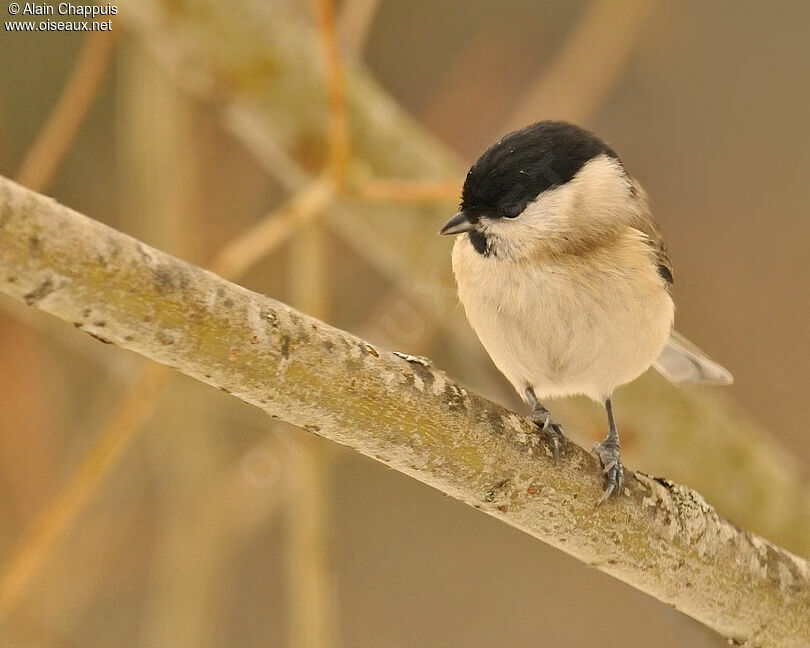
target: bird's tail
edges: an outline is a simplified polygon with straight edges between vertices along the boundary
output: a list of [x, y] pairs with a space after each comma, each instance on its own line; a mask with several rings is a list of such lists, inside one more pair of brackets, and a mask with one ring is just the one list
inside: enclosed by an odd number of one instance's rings
[[677, 332], [673, 330], [667, 343], [657, 360], [653, 364], [654, 368], [672, 383], [680, 385], [689, 384], [729, 385], [733, 383], [733, 377], [729, 371], [712, 360], [695, 345]]

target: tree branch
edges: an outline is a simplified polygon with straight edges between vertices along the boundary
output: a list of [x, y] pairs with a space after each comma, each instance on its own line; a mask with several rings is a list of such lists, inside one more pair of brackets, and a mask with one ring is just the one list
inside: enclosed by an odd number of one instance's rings
[[69, 322], [100, 340], [130, 349], [221, 389], [280, 418], [360, 452], [522, 530], [671, 605], [729, 637], [763, 646], [806, 646], [810, 640], [810, 564], [719, 517], [700, 495], [674, 483], [638, 473], [629, 479], [624, 498], [594, 510], [601, 486], [596, 460], [580, 447], [569, 443], [561, 462], [553, 464], [526, 420], [464, 389], [419, 359], [381, 351], [362, 340], [152, 248], [5, 179], [0, 179], [0, 290]]

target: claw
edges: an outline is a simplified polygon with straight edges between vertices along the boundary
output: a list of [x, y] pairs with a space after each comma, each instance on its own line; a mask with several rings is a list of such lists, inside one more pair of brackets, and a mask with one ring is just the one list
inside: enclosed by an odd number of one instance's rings
[[613, 493], [615, 489], [615, 485], [610, 483], [604, 490], [602, 495], [598, 501], [596, 505], [597, 508], [601, 506], [604, 502], [608, 500]]
[[560, 438], [562, 434], [561, 430], [557, 430], [555, 429], [554, 433], [550, 434], [545, 429], [544, 432], [548, 435], [548, 439], [554, 461], [558, 461], [560, 453]]
[[603, 493], [596, 506], [599, 507], [612, 496], [618, 496], [622, 490], [624, 475], [624, 469], [620, 459], [620, 448], [616, 442], [608, 440], [604, 442], [593, 445], [593, 452], [597, 457], [602, 465], [602, 473], [604, 476], [604, 488]]
[[556, 461], [559, 459], [562, 442], [564, 435], [561, 426], [554, 422], [549, 412], [544, 409], [537, 409], [532, 412], [531, 419], [533, 423], [538, 426], [539, 430], [546, 438], [554, 460]]

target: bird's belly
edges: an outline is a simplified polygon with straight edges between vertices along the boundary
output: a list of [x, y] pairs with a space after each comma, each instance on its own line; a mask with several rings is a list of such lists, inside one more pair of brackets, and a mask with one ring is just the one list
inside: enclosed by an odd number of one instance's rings
[[521, 395], [531, 385], [539, 399], [581, 394], [603, 401], [617, 386], [631, 381], [645, 371], [658, 356], [670, 333], [674, 310], [672, 299], [656, 277], [595, 274], [585, 270], [587, 277], [575, 271], [557, 268], [548, 270], [502, 272], [495, 283], [499, 289], [483, 289], [481, 282], [469, 277], [459, 279], [459, 295], [471, 324], [495, 364]]

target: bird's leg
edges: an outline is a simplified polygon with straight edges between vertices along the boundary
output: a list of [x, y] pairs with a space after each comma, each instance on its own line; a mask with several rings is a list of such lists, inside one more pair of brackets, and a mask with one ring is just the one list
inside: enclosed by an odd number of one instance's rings
[[554, 459], [555, 461], [559, 458], [560, 450], [564, 437], [562, 429], [560, 425], [554, 422], [549, 412], [538, 400], [531, 386], [527, 387], [525, 391], [526, 400], [531, 405], [532, 409], [530, 419], [546, 437]]
[[614, 419], [611, 399], [608, 398], [605, 403], [609, 427], [607, 439], [593, 446], [593, 451], [599, 459], [603, 468], [604, 480], [604, 492], [597, 505], [600, 505], [612, 495], [618, 495], [621, 491], [623, 483], [624, 471], [620, 456], [620, 447], [619, 438]]

